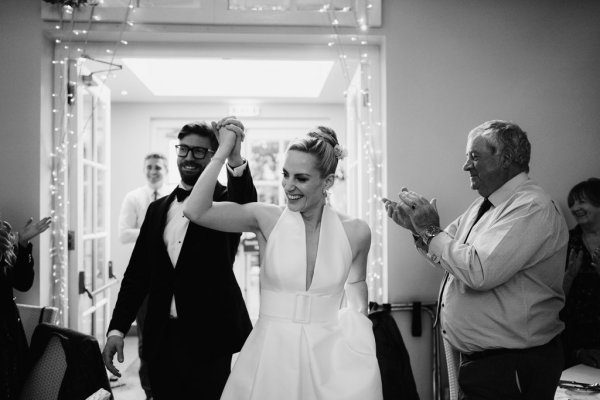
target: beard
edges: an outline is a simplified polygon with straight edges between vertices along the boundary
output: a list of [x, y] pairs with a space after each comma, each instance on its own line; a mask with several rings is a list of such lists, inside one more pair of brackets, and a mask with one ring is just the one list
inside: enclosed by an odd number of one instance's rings
[[[194, 186], [197, 181], [204, 170], [203, 166], [199, 164], [191, 162], [185, 162], [177, 166], [178, 168], [182, 182], [190, 186]], [[196, 170], [192, 171], [185, 170], [183, 167], [187, 165], [192, 166], [196, 168]]]

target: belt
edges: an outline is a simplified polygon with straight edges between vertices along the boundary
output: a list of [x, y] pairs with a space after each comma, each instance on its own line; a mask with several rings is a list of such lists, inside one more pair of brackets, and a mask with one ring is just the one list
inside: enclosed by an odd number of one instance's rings
[[471, 361], [489, 357], [502, 355], [509, 354], [515, 354], [528, 352], [542, 349], [546, 347], [550, 347], [555, 345], [559, 343], [560, 336], [558, 335], [551, 340], [545, 344], [537, 346], [526, 348], [515, 348], [517, 349], [503, 348], [489, 349], [481, 351], [469, 353], [461, 353], [461, 358], [465, 361]]
[[331, 295], [322, 295], [304, 292], [278, 292], [262, 289], [260, 303], [260, 317], [273, 318], [300, 324], [329, 322], [337, 319], [343, 292], [341, 292]]

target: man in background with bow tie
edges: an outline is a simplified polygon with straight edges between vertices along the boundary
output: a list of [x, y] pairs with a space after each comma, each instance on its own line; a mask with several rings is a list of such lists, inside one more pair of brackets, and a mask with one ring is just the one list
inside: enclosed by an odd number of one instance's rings
[[[567, 225], [557, 206], [543, 189], [528, 177], [531, 147], [526, 134], [517, 124], [504, 121], [488, 121], [469, 132], [463, 170], [469, 173], [471, 188], [482, 196], [472, 203], [466, 211], [443, 230], [440, 226], [435, 199], [431, 201], [405, 188], [400, 192], [398, 202], [383, 199], [389, 217], [401, 226], [411, 231], [418, 249], [435, 266], [445, 272], [438, 303], [439, 326], [451, 362], [457, 354], [459, 399], [496, 400], [552, 400], [562, 371], [563, 355], [559, 336], [565, 325], [558, 318], [564, 303], [562, 285], [568, 237]], [[455, 365], [449, 361], [448, 369], [451, 383]]]
[[[148, 294], [148, 307], [143, 334], [144, 339], [143, 356], [148, 364], [152, 393], [154, 400], [199, 398], [206, 399], [218, 399], [229, 375], [232, 355], [240, 350], [252, 327], [241, 293], [232, 269], [241, 234], [215, 231], [195, 225], [183, 216], [184, 205], [191, 190], [218, 147], [214, 128], [204, 123], [185, 124], [178, 134], [179, 143], [176, 147], [178, 168], [181, 178], [179, 186], [169, 195], [150, 204], [123, 280], [111, 321], [103, 354], [106, 368], [115, 375], [121, 375], [112, 362], [115, 352], [119, 362], [123, 362], [123, 337], [129, 329], [144, 298]], [[230, 201], [245, 203], [256, 201], [257, 195], [247, 163], [240, 155], [242, 137], [238, 139], [235, 149], [227, 159], [227, 188], [217, 183], [213, 197], [214, 201]], [[225, 118], [218, 125], [234, 124], [243, 129], [242, 123], [234, 118]]]

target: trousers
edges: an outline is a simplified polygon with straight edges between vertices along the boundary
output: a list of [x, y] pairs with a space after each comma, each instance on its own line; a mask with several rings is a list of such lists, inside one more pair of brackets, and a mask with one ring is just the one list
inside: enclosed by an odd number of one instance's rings
[[459, 400], [553, 400], [562, 372], [564, 361], [561, 338], [557, 336], [549, 342], [543, 345], [524, 349], [496, 349], [467, 354], [461, 354], [458, 376], [458, 380], [460, 391]]
[[166, 333], [161, 346], [154, 358], [147, 360], [152, 391], [154, 400], [193, 399], [219, 400], [230, 372], [232, 355], [212, 356], [205, 359], [195, 359], [190, 357], [188, 349], [194, 343], [185, 343], [181, 338], [180, 326], [177, 319], [171, 319], [167, 325]]

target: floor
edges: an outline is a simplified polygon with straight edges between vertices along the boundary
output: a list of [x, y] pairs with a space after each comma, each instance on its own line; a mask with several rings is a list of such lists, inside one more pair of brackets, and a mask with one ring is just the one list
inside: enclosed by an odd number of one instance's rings
[[114, 400], [146, 400], [145, 394], [141, 387], [138, 374], [139, 364], [139, 358], [137, 352], [137, 336], [128, 336], [125, 338], [124, 355], [124, 360], [123, 364], [120, 364], [115, 360], [117, 368], [121, 371], [122, 376], [115, 381], [111, 383]]

